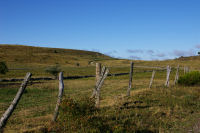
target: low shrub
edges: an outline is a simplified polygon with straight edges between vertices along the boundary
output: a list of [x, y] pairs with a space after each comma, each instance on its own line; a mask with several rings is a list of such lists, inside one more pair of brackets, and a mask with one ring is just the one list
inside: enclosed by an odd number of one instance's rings
[[191, 86], [196, 85], [200, 85], [200, 72], [198, 71], [193, 71], [191, 72], [190, 72], [180, 77], [178, 81], [178, 84], [183, 85]]
[[97, 133], [109, 131], [110, 130], [108, 125], [106, 124], [106, 120], [101, 116], [99, 114], [100, 109], [99, 111], [95, 106], [95, 101], [89, 98], [80, 98], [79, 100], [75, 100], [70, 98], [65, 98], [62, 102], [60, 109], [60, 115], [59, 113], [58, 124], [57, 122], [56, 126], [51, 126], [54, 127], [50, 129], [50, 131], [59, 132], [97, 132]]
[[58, 74], [61, 70], [59, 66], [58, 65], [54, 65], [56, 66], [49, 67], [44, 70], [48, 73], [49, 73], [55, 77], [56, 80], [58, 76]]
[[8, 68], [5, 62], [0, 62], [0, 74], [6, 74], [7, 71], [8, 73]]
[[80, 65], [80, 63], [76, 63], [76, 66], [79, 67]]
[[70, 98], [65, 98], [62, 103], [61, 108], [61, 109], [63, 113], [68, 115], [69, 116], [74, 118], [92, 114], [98, 109], [95, 107], [95, 103], [94, 100], [87, 98], [81, 98], [81, 100], [76, 101]]

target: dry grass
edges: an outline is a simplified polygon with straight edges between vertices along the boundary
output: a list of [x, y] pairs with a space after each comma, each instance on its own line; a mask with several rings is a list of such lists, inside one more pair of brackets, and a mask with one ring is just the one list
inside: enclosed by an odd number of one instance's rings
[[[128, 84], [128, 75], [116, 77], [108, 77], [105, 82], [101, 91], [101, 109], [108, 108], [112, 113], [112, 108], [116, 106], [122, 105], [126, 102], [132, 102], [137, 101], [138, 97], [142, 96], [141, 98], [144, 96], [144, 99], [139, 99], [145, 103], [137, 106], [145, 106], [150, 104], [150, 107], [142, 110], [137, 108], [130, 110], [126, 110], [123, 115], [131, 119], [131, 111], [146, 116], [149, 112], [152, 118], [152, 121], [156, 121], [157, 117], [159, 116], [161, 120], [165, 123], [171, 122], [167, 118], [168, 116], [174, 119], [175, 127], [173, 128], [179, 128], [178, 123], [179, 122], [183, 123], [183, 125], [187, 125], [187, 122], [195, 116], [192, 115], [199, 113], [197, 108], [196, 109], [192, 107], [190, 111], [182, 105], [175, 104], [185, 100], [186, 96], [192, 97], [196, 95], [198, 97], [197, 91], [200, 91], [197, 87], [181, 87], [176, 86], [172, 88], [168, 89], [163, 87], [165, 80], [165, 76], [159, 75], [155, 76], [155, 78], [152, 89], [148, 89], [151, 73], [150, 72], [146, 73], [134, 73], [133, 80], [133, 87], [131, 91], [131, 99], [124, 98]], [[28, 92], [24, 94], [17, 108], [12, 116], [9, 120], [5, 130], [7, 132], [17, 131], [22, 132], [29, 132], [42, 129], [40, 128], [45, 126], [43, 125], [48, 125], [51, 119], [55, 105], [57, 96], [58, 86], [58, 81], [53, 81], [40, 84], [34, 84], [26, 89]], [[74, 99], [79, 99], [82, 97], [89, 97], [92, 93], [94, 86], [95, 82], [95, 78], [86, 78], [88, 79], [66, 80], [64, 81], [65, 87], [65, 97], [71, 97]], [[0, 109], [1, 115], [8, 105], [16, 93], [17, 89], [13, 89], [13, 86], [11, 89], [7, 88], [1, 89], [1, 97], [0, 103], [1, 107]], [[139, 120], [135, 123], [140, 127], [145, 123], [141, 121], [135, 116]], [[171, 101], [173, 106], [172, 108], [167, 100], [173, 99], [174, 97], [175, 101]], [[162, 127], [161, 125], [160, 130], [169, 130], [169, 127]], [[185, 112], [186, 116], [179, 116], [180, 112]], [[153, 101], [157, 98], [161, 100], [158, 103]], [[165, 114], [165, 118], [160, 117], [160, 113]], [[170, 82], [172, 84], [174, 75], [172, 75]], [[194, 110], [194, 114], [189, 115], [191, 110]], [[168, 106], [161, 106], [157, 106], [160, 104], [165, 104]], [[159, 128], [159, 125], [155, 126]], [[170, 96], [169, 99], [166, 97]], [[148, 126], [151, 125], [146, 123]], [[197, 106], [199, 109], [199, 105]], [[124, 115], [128, 114], [128, 116]], [[170, 124], [171, 126], [174, 124]]]
[[[164, 86], [166, 75], [166, 71], [160, 71], [156, 72], [155, 79], [153, 83], [152, 89], [148, 89], [151, 76], [151, 72], [143, 72], [146, 70], [153, 70], [137, 68], [134, 70], [133, 81], [133, 85], [130, 98], [125, 97], [128, 84], [129, 76], [127, 75], [115, 77], [108, 77], [105, 82], [101, 90], [101, 102], [102, 116], [107, 116], [111, 119], [106, 119], [108, 124], [109, 125], [117, 126], [111, 128], [120, 131], [122, 130], [118, 128], [123, 128], [123, 124], [127, 121], [129, 126], [123, 129], [127, 129], [131, 128], [140, 131], [148, 131], [171, 132], [182, 132], [190, 129], [193, 125], [195, 121], [200, 115], [200, 106], [198, 102], [200, 99], [200, 92], [199, 87], [195, 87], [173, 86], [173, 83], [175, 75], [175, 70], [172, 71], [172, 75], [170, 77], [170, 88], [165, 88]], [[61, 65], [65, 76], [78, 75], [95, 75], [95, 65], [88, 65], [88, 61], [98, 61], [109, 67], [111, 73], [125, 72], [129, 72], [130, 60], [118, 60], [107, 57], [91, 52], [84, 52], [79, 55], [80, 51], [29, 47], [21, 46], [14, 46], [0, 45], [0, 59], [5, 60], [10, 68], [20, 68], [27, 67], [34, 68], [31, 70], [11, 71], [5, 75], [0, 75], [0, 78], [23, 77], [27, 71], [31, 71], [35, 77], [40, 76], [51, 76], [44, 72], [44, 70], [47, 66], [56, 64], [57, 63]], [[27, 93], [24, 94], [12, 116], [9, 120], [5, 128], [5, 132], [40, 132], [44, 126], [48, 126], [51, 120], [57, 98], [58, 88], [58, 81], [46, 81], [40, 84], [34, 84], [27, 87]], [[65, 97], [70, 97], [78, 100], [82, 97], [89, 97], [92, 93], [95, 83], [95, 78], [85, 78], [87, 79], [67, 80], [64, 81], [65, 87]], [[189, 66], [193, 69], [199, 69], [198, 67], [200, 63], [199, 57], [164, 61], [135, 61], [135, 65], [162, 66], [171, 65], [175, 67], [178, 63], [182, 66]], [[0, 116], [5, 111], [15, 95], [19, 86], [8, 86], [0, 89]], [[20, 56], [18, 49], [22, 47], [24, 54], [25, 56]], [[27, 62], [22, 59], [26, 57], [30, 58], [31, 62]], [[125, 108], [116, 113], [115, 108], [120, 108], [120, 107]], [[130, 103], [127, 107], [123, 107], [123, 103]], [[74, 64], [78, 62], [82, 65], [78, 67]], [[137, 101], [142, 101], [142, 103], [132, 104]], [[12, 54], [12, 56], [7, 56], [8, 54]], [[181, 71], [180, 76], [184, 73]], [[15, 60], [16, 56], [19, 60]], [[10, 48], [17, 47], [11, 50]], [[64, 56], [61, 59], [60, 56]], [[51, 53], [56, 51], [56, 53]]]

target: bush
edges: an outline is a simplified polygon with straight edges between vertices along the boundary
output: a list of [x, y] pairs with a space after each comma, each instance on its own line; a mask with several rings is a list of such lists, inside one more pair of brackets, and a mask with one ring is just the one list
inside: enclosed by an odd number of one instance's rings
[[7, 71], [8, 73], [8, 68], [5, 62], [0, 62], [0, 74], [6, 74]]
[[61, 70], [60, 67], [57, 65], [55, 66], [50, 67], [45, 70], [46, 72], [51, 74], [56, 77], [55, 78], [59, 77], [58, 76], [58, 74]]
[[193, 71], [191, 72], [190, 72], [186, 74], [185, 75], [180, 77], [178, 81], [178, 84], [183, 85], [191, 86], [196, 85], [200, 85], [200, 72], [198, 71]]
[[76, 63], [76, 66], [79, 67], [81, 65], [78, 63]]
[[73, 117], [74, 118], [83, 116], [87, 115], [91, 115], [93, 113], [97, 110], [95, 106], [95, 102], [92, 100], [88, 98], [81, 98], [81, 100], [76, 101], [70, 98], [65, 98], [62, 103], [62, 111], [69, 116]]
[[60, 111], [60, 112], [57, 124], [49, 129], [49, 131], [64, 132], [94, 132], [98, 133], [103, 132], [110, 131], [110, 129], [106, 122], [105, 118], [99, 115], [99, 111], [95, 106], [95, 101], [89, 98], [80, 98], [79, 100], [75, 100], [70, 98], [64, 98], [61, 104]]

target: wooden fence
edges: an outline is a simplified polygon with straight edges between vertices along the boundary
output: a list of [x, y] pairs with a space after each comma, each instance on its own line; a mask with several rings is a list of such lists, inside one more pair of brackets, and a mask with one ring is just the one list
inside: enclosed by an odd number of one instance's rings
[[[134, 64], [135, 63], [131, 62], [130, 67], [130, 72], [124, 73], [109, 74], [109, 70], [107, 67], [103, 66], [99, 63], [96, 64], [96, 75], [81, 76], [77, 76], [63, 77], [63, 73], [61, 71], [59, 74], [59, 90], [57, 103], [56, 105], [54, 114], [52, 120], [55, 123], [59, 113], [59, 107], [62, 100], [62, 97], [64, 89], [64, 85], [63, 80], [66, 79], [75, 79], [92, 77], [96, 77], [96, 81], [95, 86], [93, 89], [92, 95], [91, 98], [95, 98], [96, 107], [100, 107], [100, 95], [101, 89], [105, 80], [107, 76], [115, 76], [128, 75], [129, 73], [129, 79], [126, 96], [131, 96], [130, 94], [133, 82], [133, 76], [134, 68], [149, 68], [153, 69], [152, 71], [148, 71], [148, 72], [152, 72], [152, 75], [150, 80], [149, 87], [150, 89], [152, 86], [153, 82], [156, 72], [161, 71], [165, 71], [166, 69], [166, 80], [164, 85], [167, 87], [169, 87], [169, 79], [172, 68], [173, 67], [168, 66], [164, 68], [165, 67], [158, 67], [138, 66], [134, 66]], [[53, 80], [53, 78], [31, 78], [32, 73], [27, 73], [24, 79], [19, 79], [1, 80], [2, 82], [17, 81], [23, 81], [14, 99], [9, 107], [2, 116], [0, 120], [0, 132], [3, 132], [3, 127], [5, 127], [7, 121], [16, 107], [27, 85], [29, 80]], [[179, 78], [179, 74], [180, 68], [179, 64], [176, 69], [176, 73], [174, 83], [173, 85], [176, 84]], [[189, 67], [183, 67], [184, 73], [190, 72], [189, 71]]]

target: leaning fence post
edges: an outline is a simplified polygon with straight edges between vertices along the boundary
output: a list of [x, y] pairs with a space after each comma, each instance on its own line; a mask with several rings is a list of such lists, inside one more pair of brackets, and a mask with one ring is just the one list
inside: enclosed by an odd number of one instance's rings
[[133, 72], [133, 68], [134, 64], [135, 63], [131, 62], [130, 71], [129, 84], [127, 91], [127, 96], [130, 96], [130, 91], [132, 87], [132, 82]]
[[171, 68], [168, 64], [167, 69], [167, 73], [165, 86], [168, 87], [169, 87], [169, 80], [171, 69]]
[[[94, 89], [95, 91], [95, 95], [93, 95], [97, 97], [97, 89], [98, 87], [101, 83], [103, 77], [107, 69], [104, 65], [103, 68], [102, 67], [101, 72], [99, 80], [98, 80]], [[106, 74], [106, 76], [107, 76], [107, 75]]]
[[155, 74], [155, 72], [157, 71], [153, 70], [152, 75], [149, 86], [150, 89], [152, 86], [153, 81]]
[[[97, 87], [98, 86], [98, 82], [102, 75], [101, 74], [101, 63], [96, 63], [96, 85], [95, 86]], [[91, 98], [95, 98], [94, 97], [96, 94], [96, 89], [97, 88], [94, 88]]]
[[176, 73], [174, 83], [175, 85], [178, 81], [179, 77], [179, 66], [178, 64]]
[[60, 104], [62, 99], [63, 92], [64, 88], [63, 77], [63, 72], [60, 72], [59, 75], [59, 92], [56, 106], [53, 118], [54, 123], [55, 122], [57, 118]]
[[99, 83], [96, 89], [96, 101], [95, 104], [96, 102], [96, 107], [99, 107], [100, 105], [100, 90], [103, 84], [105, 79], [107, 76], [109, 72], [109, 70], [108, 69], [104, 67], [105, 69], [103, 70], [105, 70], [103, 74], [102, 72], [102, 76], [100, 80], [99, 79]]
[[28, 82], [30, 79], [32, 74], [31, 73], [27, 73], [17, 93], [14, 99], [7, 110], [5, 112], [1, 118], [0, 121], [0, 133], [2, 129], [3, 131], [3, 128], [6, 124], [7, 121], [16, 107], [26, 87]]

